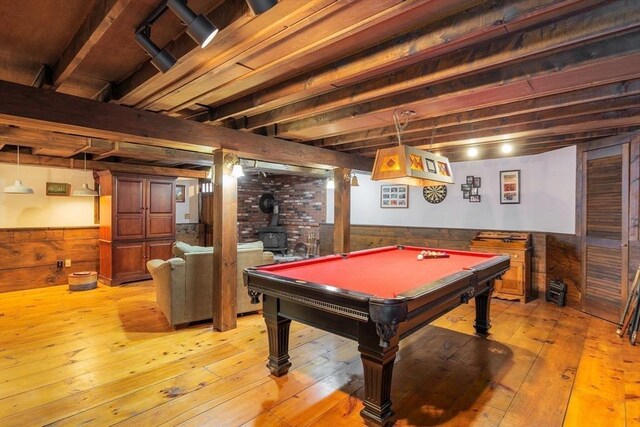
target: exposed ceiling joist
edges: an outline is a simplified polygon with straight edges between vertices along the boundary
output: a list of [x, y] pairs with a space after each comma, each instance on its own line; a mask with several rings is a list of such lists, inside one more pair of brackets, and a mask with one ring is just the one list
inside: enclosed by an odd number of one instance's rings
[[126, 8], [131, 0], [96, 0], [93, 8], [85, 19], [53, 69], [53, 86], [57, 87], [72, 74], [88, 53], [107, 31], [111, 25]]
[[165, 116], [149, 112], [135, 110], [117, 105], [104, 103], [38, 89], [6, 82], [0, 82], [0, 93], [6, 94], [5, 101], [0, 104], [0, 123], [43, 129], [47, 129], [106, 139], [123, 140], [144, 144], [181, 149], [188, 149], [197, 146], [235, 151], [244, 157], [310, 167], [341, 167], [359, 170], [371, 170], [372, 159], [347, 154], [243, 132]]
[[[155, 166], [133, 165], [110, 162], [102, 162], [87, 160], [86, 165], [87, 169], [96, 170], [110, 170], [116, 172], [139, 174], [146, 174], [177, 177], [198, 178], [206, 178], [208, 171], [201, 171]], [[75, 159], [67, 159], [63, 158], [31, 155], [21, 153], [20, 158], [20, 163], [27, 165], [49, 167], [63, 168], [84, 169], [84, 161], [72, 161]], [[7, 152], [0, 152], [0, 163], [16, 164], [16, 154]]]

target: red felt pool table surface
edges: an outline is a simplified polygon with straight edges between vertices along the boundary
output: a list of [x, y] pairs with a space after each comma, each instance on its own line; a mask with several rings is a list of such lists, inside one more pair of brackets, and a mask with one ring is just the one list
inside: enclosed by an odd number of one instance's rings
[[[349, 253], [346, 257], [339, 255], [332, 255], [308, 260], [257, 267], [258, 270], [297, 280], [331, 286], [350, 291], [354, 291], [382, 298], [393, 298], [403, 293], [429, 284], [437, 280], [484, 263], [496, 255], [491, 254], [408, 246], [401, 247], [393, 246], [353, 252]], [[423, 260], [417, 260], [417, 256], [422, 250], [444, 252], [450, 256], [443, 258], [427, 258]]]

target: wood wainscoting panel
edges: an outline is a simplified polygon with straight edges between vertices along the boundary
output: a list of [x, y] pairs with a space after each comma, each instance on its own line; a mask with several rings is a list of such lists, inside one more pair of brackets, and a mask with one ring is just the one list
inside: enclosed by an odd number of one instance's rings
[[[68, 274], [80, 271], [97, 271], [99, 258], [98, 249], [98, 227], [76, 227], [74, 228], [50, 228], [6, 229], [0, 230], [0, 292], [6, 292], [66, 284]], [[58, 268], [56, 264], [57, 260], [71, 260], [71, 266]]]

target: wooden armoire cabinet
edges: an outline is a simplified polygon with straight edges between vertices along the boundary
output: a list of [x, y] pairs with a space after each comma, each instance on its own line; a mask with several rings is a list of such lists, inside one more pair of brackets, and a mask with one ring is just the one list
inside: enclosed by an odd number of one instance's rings
[[175, 238], [175, 182], [174, 178], [116, 173], [102, 170], [99, 174], [100, 184], [100, 232], [99, 237], [100, 259], [100, 281], [108, 285], [115, 285], [127, 282], [146, 279], [150, 277], [146, 267], [146, 262], [151, 259], [171, 259], [171, 248]]
[[495, 279], [495, 285], [494, 296], [510, 300], [518, 299], [522, 303], [526, 303], [530, 299], [531, 293], [531, 254], [532, 246], [530, 233], [488, 232], [479, 232], [475, 238], [471, 241], [470, 247], [470, 251], [505, 254], [511, 256], [510, 265], [510, 269], [499, 279]]

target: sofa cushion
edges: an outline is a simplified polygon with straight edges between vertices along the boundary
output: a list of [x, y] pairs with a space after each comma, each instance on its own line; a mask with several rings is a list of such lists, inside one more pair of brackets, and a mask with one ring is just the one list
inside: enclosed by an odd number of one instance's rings
[[206, 247], [190, 245], [184, 242], [176, 241], [173, 245], [172, 249], [173, 255], [179, 257], [184, 258], [184, 254], [187, 253], [208, 252], [211, 253], [213, 252], [213, 247]]
[[243, 243], [239, 243], [237, 244], [237, 248], [238, 250], [243, 249], [256, 249], [258, 248], [262, 250], [264, 249], [264, 245], [262, 241], [258, 240], [258, 241]]

